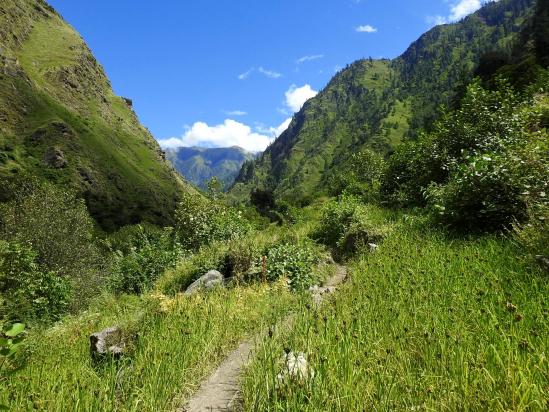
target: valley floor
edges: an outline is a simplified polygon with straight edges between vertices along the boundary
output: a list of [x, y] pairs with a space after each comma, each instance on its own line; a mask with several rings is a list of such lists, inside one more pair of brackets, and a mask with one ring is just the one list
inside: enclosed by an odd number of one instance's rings
[[[289, 293], [284, 282], [232, 287], [193, 297], [169, 296], [153, 293], [138, 297], [105, 298], [89, 311], [30, 338], [28, 363], [0, 388], [0, 403], [9, 405], [10, 410], [87, 411], [153, 411], [172, 410], [186, 403], [202, 382], [242, 340], [272, 326], [292, 312], [297, 318], [292, 328], [265, 335], [258, 346], [256, 359], [245, 372], [242, 391], [245, 410], [311, 411], [404, 410], [546, 410], [549, 400], [549, 320], [549, 278], [523, 258], [512, 241], [499, 237], [456, 239], [426, 228], [420, 216], [396, 216], [379, 210], [380, 224], [389, 224], [389, 234], [374, 253], [364, 252], [349, 262], [351, 280], [317, 309], [309, 296]], [[132, 355], [120, 361], [94, 365], [89, 356], [89, 334], [113, 324], [123, 324], [138, 336]], [[303, 352], [312, 371], [309, 379], [279, 381], [284, 351]]]

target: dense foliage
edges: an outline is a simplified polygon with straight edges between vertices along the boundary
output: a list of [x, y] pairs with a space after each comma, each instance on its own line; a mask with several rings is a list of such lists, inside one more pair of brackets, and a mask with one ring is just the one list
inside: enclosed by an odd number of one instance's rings
[[337, 200], [332, 200], [324, 207], [318, 228], [316, 234], [316, 238], [334, 250], [339, 257], [350, 257], [361, 251], [371, 249], [387, 235], [388, 227], [377, 224], [372, 221], [372, 217], [373, 209], [368, 205], [363, 204], [360, 200], [354, 197], [343, 196]]
[[265, 260], [266, 278], [270, 281], [275, 281], [280, 278], [284, 277], [288, 279], [288, 283], [291, 289], [297, 291], [303, 291], [316, 284], [319, 280], [313, 271], [314, 267], [319, 263], [319, 250], [309, 243], [295, 244], [286, 244], [288, 243], [274, 246], [268, 250]]
[[75, 193], [46, 184], [30, 184], [26, 187], [20, 188], [16, 198], [11, 202], [0, 204], [0, 237], [12, 243], [20, 245], [33, 252], [34, 260], [44, 274], [54, 273], [71, 283], [73, 292], [73, 309], [82, 309], [92, 296], [98, 293], [103, 281], [103, 273], [106, 265], [95, 238], [94, 224], [83, 201], [77, 197]]
[[358, 196], [364, 201], [369, 202], [378, 200], [379, 187], [385, 171], [385, 161], [381, 155], [369, 149], [365, 149], [357, 153], [352, 154], [347, 160], [342, 169], [328, 178], [326, 183], [330, 195], [337, 196], [344, 194]]
[[445, 112], [441, 120], [437, 121], [431, 133], [403, 146], [391, 157], [382, 187], [383, 196], [386, 201], [402, 205], [422, 205], [426, 203], [434, 213], [435, 220], [459, 230], [496, 230], [517, 220], [526, 219], [527, 204], [544, 202], [548, 184], [549, 160], [547, 154], [547, 132], [540, 128], [541, 106], [546, 98], [542, 95], [526, 98], [519, 95], [508, 85], [501, 81], [495, 90], [484, 89], [477, 80], [468, 87], [459, 109]]
[[210, 199], [206, 199], [184, 193], [176, 211], [176, 230], [180, 238], [183, 247], [195, 250], [206, 244], [216, 241], [229, 240], [241, 237], [247, 233], [251, 228], [249, 224], [243, 216], [241, 212], [233, 208], [227, 207], [221, 203]]
[[110, 238], [110, 247], [113, 252], [113, 258], [112, 273], [109, 281], [111, 289], [118, 293], [130, 293], [139, 294], [151, 288], [154, 282], [168, 269], [174, 266], [183, 256], [183, 251], [173, 228], [160, 229], [149, 225], [137, 225], [124, 228]]
[[71, 285], [68, 279], [54, 272], [46, 271], [36, 263], [37, 254], [28, 247], [11, 242], [0, 241], [0, 324], [7, 321], [42, 321], [57, 320], [66, 313], [70, 302]]

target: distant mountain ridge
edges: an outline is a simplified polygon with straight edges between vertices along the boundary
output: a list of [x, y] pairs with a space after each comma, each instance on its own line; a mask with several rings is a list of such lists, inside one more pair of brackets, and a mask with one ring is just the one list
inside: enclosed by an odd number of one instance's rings
[[246, 151], [246, 150], [237, 146], [222, 148], [182, 147], [171, 149], [166, 149], [166, 158], [171, 161], [174, 166], [189, 182], [202, 189], [206, 189], [207, 182], [214, 176], [218, 178], [223, 184], [226, 190], [232, 185], [242, 166], [246, 161], [250, 161], [256, 158], [258, 154]]
[[148, 130], [142, 126], [132, 108], [131, 100], [116, 96], [104, 71], [78, 33], [59, 16], [52, 7], [42, 0], [1, 0], [0, 5], [0, 185], [0, 201], [8, 200], [14, 195], [8, 188], [31, 179], [35, 179], [74, 189], [84, 198], [91, 214], [104, 229], [111, 230], [121, 226], [146, 220], [161, 225], [171, 224], [176, 203], [182, 191], [196, 192], [193, 188], [185, 183], [166, 160], [158, 144]]
[[245, 163], [230, 191], [231, 197], [239, 201], [246, 200], [254, 188], [272, 189], [277, 197], [296, 203], [325, 193], [328, 179], [342, 167], [351, 154], [364, 148], [371, 148], [381, 153], [390, 153], [403, 139], [412, 137], [431, 124], [441, 104], [451, 104], [457, 87], [469, 81], [474, 68], [484, 53], [494, 50], [508, 50], [533, 9], [535, 0], [502, 0], [488, 3], [475, 13], [456, 23], [437, 26], [420, 37], [398, 58], [391, 60], [366, 59], [355, 62], [337, 74], [316, 97], [308, 101], [294, 117], [289, 127], [256, 161]]

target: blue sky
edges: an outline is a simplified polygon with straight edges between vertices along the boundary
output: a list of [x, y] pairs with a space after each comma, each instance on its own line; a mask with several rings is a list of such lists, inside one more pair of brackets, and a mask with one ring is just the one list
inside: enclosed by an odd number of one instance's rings
[[400, 55], [410, 43], [435, 24], [456, 20], [480, 7], [481, 0], [218, 0], [158, 0], [154, 2], [142, 0], [49, 0], [52, 5], [81, 33], [109, 76], [117, 94], [133, 99], [135, 110], [143, 123], [164, 146], [185, 145], [220, 146], [239, 145], [254, 151], [262, 150], [272, 138], [283, 130], [292, 114], [309, 98], [324, 87], [337, 70], [358, 59], [369, 56], [391, 58]]

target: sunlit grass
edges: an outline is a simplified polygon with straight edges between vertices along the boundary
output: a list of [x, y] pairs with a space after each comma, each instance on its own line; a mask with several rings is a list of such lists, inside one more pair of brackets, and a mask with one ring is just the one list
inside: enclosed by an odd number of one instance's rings
[[[549, 282], [547, 277], [518, 258], [519, 253], [509, 240], [490, 238], [463, 240], [447, 238], [440, 233], [424, 230], [420, 226], [401, 223], [375, 254], [365, 254], [351, 267], [352, 281], [319, 311], [304, 309], [290, 332], [264, 339], [257, 361], [247, 371], [244, 388], [246, 410], [312, 411], [327, 410], [426, 410], [435, 411], [476, 410], [546, 410], [549, 400], [549, 365], [546, 357], [549, 346], [548, 300]], [[280, 360], [285, 349], [305, 353], [315, 373], [314, 379], [307, 383], [280, 387], [276, 378], [281, 369]]]
[[[117, 301], [107, 299], [102, 306], [45, 333], [33, 337], [28, 346], [31, 350], [26, 367], [4, 384], [0, 390], [0, 404], [7, 404], [11, 410], [86, 411], [132, 410], [147, 411], [169, 410], [184, 403], [200, 383], [239, 341], [264, 325], [272, 325], [295, 305], [296, 296], [292, 296], [283, 284], [259, 285], [219, 290], [208, 294], [191, 297], [154, 295], [141, 298], [128, 298]], [[119, 361], [96, 365], [91, 360], [89, 350], [89, 334], [114, 324], [122, 324], [138, 335], [134, 352]]]

